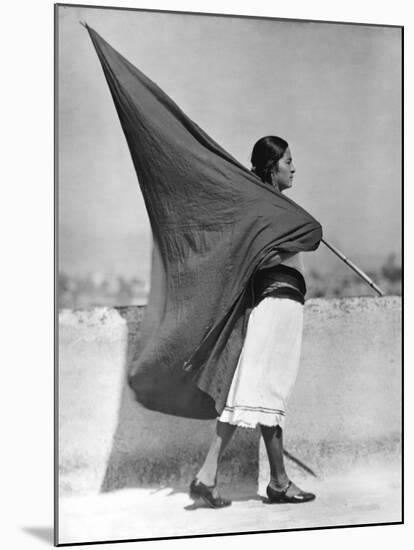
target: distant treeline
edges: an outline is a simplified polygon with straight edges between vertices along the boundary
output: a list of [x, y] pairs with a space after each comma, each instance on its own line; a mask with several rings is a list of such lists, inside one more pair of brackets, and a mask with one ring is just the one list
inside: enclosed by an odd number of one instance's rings
[[[87, 308], [95, 306], [121, 306], [145, 304], [149, 289], [148, 284], [136, 277], [125, 278], [125, 276], [95, 273], [82, 277], [73, 277], [61, 272], [58, 278], [58, 298], [59, 308]], [[321, 275], [315, 268], [307, 271], [306, 279], [307, 285], [307, 297], [326, 297], [367, 296], [374, 295], [373, 291], [355, 274], [345, 266], [340, 275]], [[402, 267], [397, 261], [395, 254], [390, 254], [378, 270], [368, 270], [367, 273], [376, 284], [388, 295], [401, 295]]]
[[[307, 297], [325, 297], [329, 298], [336, 297], [365, 296], [369, 296], [376, 295], [374, 291], [356, 274], [344, 265], [340, 275], [330, 276], [322, 276], [315, 270], [310, 270], [306, 277], [308, 289]], [[402, 283], [402, 268], [401, 264], [397, 263], [395, 254], [390, 254], [382, 266], [376, 270], [366, 270], [365, 272], [372, 280], [387, 295], [401, 295]]]

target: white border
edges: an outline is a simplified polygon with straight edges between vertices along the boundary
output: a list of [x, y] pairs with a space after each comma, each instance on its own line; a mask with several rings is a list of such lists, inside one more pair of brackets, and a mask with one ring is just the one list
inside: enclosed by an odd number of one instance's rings
[[[46, 542], [22, 529], [51, 527], [52, 523], [53, 343], [52, 339], [53, 327], [53, 227], [52, 223], [53, 145], [53, 2], [49, 0], [21, 0], [2, 5], [1, 31], [2, 115], [1, 125], [3, 137], [2, 158], [2, 212], [0, 218], [2, 242], [2, 301], [6, 308], [1, 308], [2, 331], [1, 360], [3, 379], [1, 396], [2, 442], [2, 501], [5, 505], [2, 517], [2, 545], [9, 550], [16, 548], [33, 550], [45, 547]], [[407, 1], [349, 0], [345, 2], [293, 0], [275, 3], [259, 0], [254, 2], [222, 0], [162, 1], [85, 1], [81, 4], [188, 11], [199, 11], [307, 19], [405, 25], [406, 59], [411, 59], [410, 31], [413, 22]], [[313, 548], [362, 548], [375, 544], [376, 548], [404, 547], [410, 526], [373, 527], [197, 539], [180, 539], [165, 541], [130, 543], [128, 547], [176, 549], [196, 545], [200, 548], [225, 547], [229, 549], [256, 544]], [[406, 456], [406, 488], [414, 486], [408, 467], [413, 458], [409, 447]], [[410, 356], [406, 353], [406, 388], [412, 387]], [[411, 88], [411, 74], [406, 72], [406, 91]], [[409, 403], [406, 403], [406, 429], [409, 428]], [[410, 280], [411, 262], [407, 261], [406, 281]], [[407, 327], [411, 309], [408, 299], [406, 313]], [[409, 242], [410, 223], [408, 219], [405, 237]], [[111, 544], [108, 548], [128, 548], [123, 544]], [[407, 501], [406, 518], [411, 519], [410, 507]], [[412, 150], [407, 138], [405, 150]], [[406, 101], [406, 118], [410, 114]]]

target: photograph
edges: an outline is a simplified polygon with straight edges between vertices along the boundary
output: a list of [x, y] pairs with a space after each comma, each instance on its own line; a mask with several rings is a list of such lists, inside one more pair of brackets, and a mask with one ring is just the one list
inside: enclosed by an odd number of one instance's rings
[[403, 25], [337, 21], [67, 4], [54, 4], [55, 319], [55, 545], [237, 535], [321, 529], [403, 524], [402, 424], [403, 420]]

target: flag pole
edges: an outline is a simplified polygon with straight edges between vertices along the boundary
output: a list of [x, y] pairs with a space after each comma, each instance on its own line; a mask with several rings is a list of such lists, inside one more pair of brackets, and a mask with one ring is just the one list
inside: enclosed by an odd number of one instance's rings
[[380, 296], [384, 296], [384, 292], [360, 269], [343, 254], [340, 251], [323, 239], [320, 240], [335, 254], [347, 265], [363, 279], [370, 287], [374, 289], [376, 293]]

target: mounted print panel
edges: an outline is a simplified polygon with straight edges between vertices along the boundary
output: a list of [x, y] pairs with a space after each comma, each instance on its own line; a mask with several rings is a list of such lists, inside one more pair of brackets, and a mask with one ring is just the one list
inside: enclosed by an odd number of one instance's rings
[[390, 26], [56, 4], [55, 9], [57, 289], [55, 544], [64, 545], [402, 523], [402, 467], [401, 444], [402, 400], [402, 26]]

